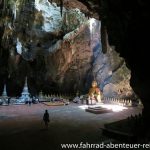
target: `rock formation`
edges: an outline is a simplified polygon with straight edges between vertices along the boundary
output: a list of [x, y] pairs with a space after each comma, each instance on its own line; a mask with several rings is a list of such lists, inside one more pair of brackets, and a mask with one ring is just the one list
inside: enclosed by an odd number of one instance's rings
[[[133, 92], [129, 84], [130, 76], [130, 72], [127, 68], [123, 58], [120, 57], [110, 45], [105, 54], [102, 49], [100, 29], [101, 25], [100, 21], [88, 17], [92, 15], [97, 18], [98, 14], [89, 14], [87, 7], [78, 1], [71, 2], [64, 1], [62, 10], [60, 7], [60, 1], [55, 3], [43, 0], [30, 0], [18, 1], [12, 0], [7, 3], [1, 3], [1, 12], [2, 21], [0, 25], [1, 35], [1, 64], [1, 87], [6, 81], [8, 89], [8, 95], [20, 96], [24, 84], [25, 76], [28, 76], [28, 80], [29, 90], [32, 95], [37, 95], [41, 90], [45, 93], [75, 93], [78, 91], [85, 94], [87, 93], [93, 79], [96, 79], [101, 90], [106, 97], [115, 97], [128, 98], [133, 96]], [[76, 6], [81, 9], [81, 11], [74, 7]], [[93, 6], [93, 8], [98, 6]]]
[[146, 21], [149, 20], [150, 16], [148, 4], [148, 1], [140, 1], [136, 0], [132, 1], [132, 2], [128, 0], [126, 1], [116, 0], [117, 1], [109, 0], [102, 0], [101, 3], [101, 7], [102, 9], [101, 14], [103, 15], [102, 20], [104, 26], [107, 27], [107, 30], [109, 42], [110, 45], [115, 45], [115, 50], [119, 52], [122, 57], [125, 58], [126, 63], [128, 67], [131, 71], [131, 77], [130, 84], [132, 87], [135, 93], [140, 97], [142, 102], [144, 106], [143, 113], [142, 112], [144, 123], [143, 131], [142, 135], [148, 137], [150, 135], [149, 124], [150, 120], [149, 115], [150, 117], [150, 100], [149, 102], [150, 93], [149, 91], [150, 79], [149, 77], [150, 75], [148, 67], [149, 67], [149, 56], [148, 54], [149, 40], [146, 35], [148, 35], [150, 30], [149, 27], [150, 23]]

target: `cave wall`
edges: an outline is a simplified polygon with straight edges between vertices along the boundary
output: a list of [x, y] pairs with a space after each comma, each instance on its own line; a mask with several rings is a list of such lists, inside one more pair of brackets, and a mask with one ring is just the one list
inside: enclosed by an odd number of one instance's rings
[[[55, 83], [55, 77], [53, 77], [53, 67], [58, 62], [56, 62], [51, 66], [52, 68], [47, 67], [47, 55], [50, 59], [49, 54], [52, 56], [55, 51], [59, 49], [62, 43], [62, 39], [64, 35], [76, 29], [78, 25], [82, 23], [84, 20], [83, 16], [77, 8], [72, 11], [66, 10], [64, 7], [61, 13], [61, 7], [54, 3], [50, 3], [44, 0], [41, 1], [37, 0], [34, 3], [34, 0], [29, 0], [19, 1], [11, 0], [9, 1], [2, 1], [0, 7], [1, 5], [1, 18], [2, 18], [0, 26], [1, 34], [1, 62], [1, 90], [1, 92], [3, 88], [3, 84], [8, 84], [7, 87], [8, 95], [15, 96], [19, 94], [23, 87], [25, 76], [28, 76], [28, 82], [30, 93], [36, 95], [40, 90], [44, 90], [46, 92], [55, 92], [58, 87]], [[51, 74], [49, 74], [48, 68], [51, 70]]]
[[148, 53], [149, 47], [149, 38], [147, 38], [147, 35], [149, 35], [150, 27], [149, 29], [150, 24], [148, 20], [150, 19], [149, 6], [148, 1], [143, 1], [135, 0], [131, 1], [127, 0], [126, 1], [118, 0], [115, 1], [111, 0], [101, 1], [101, 2], [102, 13], [101, 11], [103, 25], [108, 28], [107, 29], [109, 42], [110, 45], [115, 45], [115, 49], [119, 52], [122, 57], [124, 57], [128, 67], [130, 68], [131, 72], [131, 78], [130, 83], [132, 87], [136, 94], [140, 97], [142, 102], [144, 106], [143, 112], [144, 126], [143, 134], [147, 135], [149, 134], [150, 110], [150, 103], [149, 99], [150, 95], [149, 89], [150, 81], [149, 75], [150, 77], [149, 68], [149, 57]]
[[104, 96], [111, 97], [115, 97], [128, 98], [133, 96], [133, 92], [129, 84], [130, 72], [127, 68], [123, 58], [120, 57], [111, 46], [104, 52], [102, 48], [100, 31], [101, 25], [100, 21], [85, 15], [77, 9], [69, 9], [65, 7], [60, 12], [60, 8], [57, 4], [42, 0], [38, 0], [22, 1], [23, 2], [11, 0], [5, 9], [2, 7], [4, 11], [2, 15], [3, 21], [1, 25], [2, 34], [1, 37], [1, 50], [2, 56], [1, 71], [1, 89], [3, 89], [3, 85], [7, 84], [8, 96], [18, 96], [21, 94], [26, 76], [28, 77], [28, 84], [31, 95], [37, 95], [41, 91], [46, 94], [51, 93], [68, 93], [72, 94], [78, 91], [83, 94], [87, 93], [91, 85], [92, 80], [96, 79], [101, 90]]
[[[147, 20], [149, 16], [147, 2], [143, 2], [135, 0], [130, 3], [130, 7], [128, 4], [129, 1], [123, 2], [119, 0], [118, 0], [114, 2], [110, 0], [111, 1], [106, 1], [105, 5], [102, 7], [106, 8], [104, 10], [105, 16], [102, 21], [107, 26], [107, 30], [109, 39], [109, 44], [111, 45], [115, 45], [115, 50], [119, 52], [121, 56], [125, 58], [127, 65], [131, 70], [131, 84], [137, 93], [144, 98], [148, 97], [149, 93], [146, 89], [148, 86], [150, 80], [149, 79], [149, 74], [145, 66], [149, 65], [148, 64], [148, 60], [147, 49], [148, 38], [144, 36], [147, 34], [149, 30], [148, 25], [149, 27], [149, 22], [148, 24]], [[141, 83], [143, 87], [145, 84], [145, 93], [142, 88], [138, 88]], [[138, 84], [139, 81], [139, 86]]]
[[[107, 49], [104, 50], [102, 44], [102, 38], [104, 38], [102, 34], [101, 34], [98, 32], [102, 30], [101, 27], [101, 22], [97, 20], [93, 19], [92, 23], [91, 34], [91, 48], [93, 52], [91, 68], [92, 68], [90, 74], [92, 75], [92, 79], [95, 79], [97, 82], [102, 92], [103, 96], [108, 97], [132, 99], [137, 97], [136, 96], [131, 87], [129, 83], [130, 81], [131, 73], [129, 69], [127, 67], [124, 58], [123, 58], [118, 55], [120, 54], [115, 51], [115, 47], [109, 45], [107, 34], [105, 38], [106, 38]], [[91, 80], [88, 79], [88, 80], [91, 84]]]
[[131, 86], [130, 85], [131, 72], [127, 67], [124, 58], [121, 57], [120, 58], [119, 53], [117, 53], [113, 47], [109, 46], [107, 50], [106, 56], [109, 61], [109, 68], [110, 68], [107, 74], [107, 77], [105, 74], [105, 79], [103, 83], [103, 95], [107, 97], [121, 98], [130, 99], [137, 99], [137, 97], [134, 92]]

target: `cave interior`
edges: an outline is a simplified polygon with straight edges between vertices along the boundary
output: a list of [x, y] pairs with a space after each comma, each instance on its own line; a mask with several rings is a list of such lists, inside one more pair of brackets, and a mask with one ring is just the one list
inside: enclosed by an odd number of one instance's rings
[[149, 89], [150, 81], [150, 74], [148, 70], [149, 57], [148, 52], [149, 42], [146, 36], [149, 31], [149, 9], [147, 1], [133, 0], [134, 1], [110, 0], [28, 0], [0, 0], [0, 87], [0, 95], [2, 95], [5, 87], [7, 92], [7, 97], [20, 97], [24, 87], [26, 79], [29, 92], [31, 97], [38, 97], [41, 92], [45, 95], [55, 95], [68, 96], [70, 101], [75, 97], [77, 93], [81, 96], [87, 94], [93, 80], [96, 80], [103, 97], [123, 99], [130, 99], [134, 102], [140, 101], [143, 105], [142, 114], [142, 125], [135, 124], [142, 129], [139, 138], [149, 140], [150, 136], [150, 103], [149, 99], [150, 95]]

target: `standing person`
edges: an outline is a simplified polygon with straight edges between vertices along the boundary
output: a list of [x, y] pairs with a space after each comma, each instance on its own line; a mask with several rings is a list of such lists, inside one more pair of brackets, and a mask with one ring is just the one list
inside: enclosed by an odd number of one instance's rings
[[11, 98], [9, 96], [8, 101], [8, 106], [10, 104], [10, 100]]
[[45, 124], [46, 129], [48, 129], [49, 117], [48, 109], [47, 111], [46, 109], [43, 117], [43, 120]]
[[31, 106], [32, 100], [30, 97], [28, 101], [29, 105], [30, 106]]

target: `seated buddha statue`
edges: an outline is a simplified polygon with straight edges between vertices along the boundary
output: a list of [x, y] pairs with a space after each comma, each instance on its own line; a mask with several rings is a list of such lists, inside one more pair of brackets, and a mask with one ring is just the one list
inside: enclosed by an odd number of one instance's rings
[[101, 94], [100, 90], [97, 86], [97, 82], [95, 80], [92, 82], [92, 86], [89, 91], [88, 96], [89, 96], [89, 100], [95, 100], [97, 102], [101, 102]]

